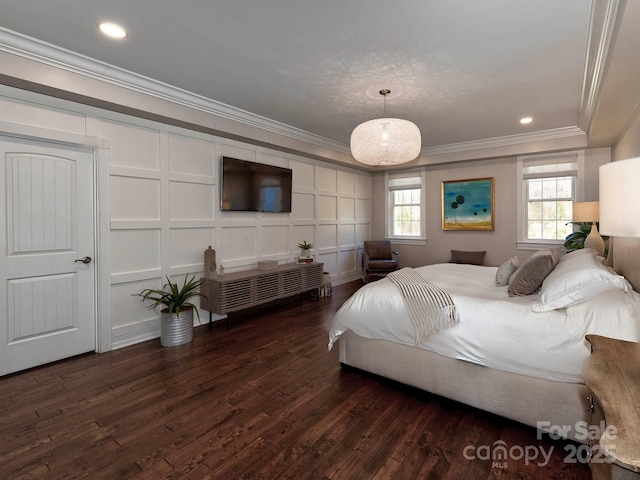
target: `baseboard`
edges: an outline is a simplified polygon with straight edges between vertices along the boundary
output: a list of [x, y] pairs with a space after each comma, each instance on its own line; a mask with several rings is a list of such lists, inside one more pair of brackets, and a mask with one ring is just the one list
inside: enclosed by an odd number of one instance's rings
[[160, 328], [159, 317], [141, 322], [133, 323], [112, 328], [112, 348], [113, 350], [161, 337], [160, 336]]
[[[111, 345], [113, 350], [140, 343], [146, 341], [160, 338], [160, 321], [158, 317], [140, 322], [123, 325], [112, 328], [112, 338]], [[209, 320], [208, 312], [201, 310], [200, 314], [201, 318], [201, 323], [194, 314], [194, 328], [203, 325], [208, 324]], [[222, 321], [226, 321], [226, 316], [223, 317], [218, 315], [212, 314], [212, 322]]]

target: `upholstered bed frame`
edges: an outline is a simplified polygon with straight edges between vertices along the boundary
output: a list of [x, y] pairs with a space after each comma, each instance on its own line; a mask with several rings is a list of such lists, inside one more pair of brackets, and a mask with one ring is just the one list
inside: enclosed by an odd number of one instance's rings
[[[495, 370], [460, 360], [448, 358], [420, 348], [405, 346], [390, 341], [366, 339], [347, 330], [339, 340], [339, 356], [341, 364], [350, 366], [422, 389], [537, 428], [539, 422], [549, 425], [570, 426], [569, 438], [574, 440], [576, 422], [589, 420], [586, 399], [588, 391], [584, 384], [558, 382]], [[616, 243], [614, 264], [619, 273], [624, 274], [638, 292], [640, 287], [640, 241], [625, 239], [624, 246]]]
[[419, 348], [406, 346], [385, 340], [367, 339], [348, 331], [339, 339], [339, 357], [342, 365], [346, 365], [391, 379], [534, 427], [538, 427], [538, 422], [543, 422], [547, 425], [569, 425], [574, 432], [576, 421], [588, 421], [586, 406], [587, 388], [582, 384], [557, 382], [500, 371], [460, 360], [453, 359]]

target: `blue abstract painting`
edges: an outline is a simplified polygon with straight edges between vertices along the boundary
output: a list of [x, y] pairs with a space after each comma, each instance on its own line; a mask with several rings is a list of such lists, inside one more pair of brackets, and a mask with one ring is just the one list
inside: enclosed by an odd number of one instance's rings
[[442, 230], [494, 230], [494, 178], [482, 178], [469, 180], [447, 181], [442, 181]]

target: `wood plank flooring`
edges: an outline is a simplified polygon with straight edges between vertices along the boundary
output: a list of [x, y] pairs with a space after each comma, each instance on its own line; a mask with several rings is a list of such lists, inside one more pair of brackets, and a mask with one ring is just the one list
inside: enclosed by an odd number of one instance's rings
[[[327, 327], [334, 312], [361, 283], [355, 282], [333, 288], [334, 296], [317, 299], [306, 298], [234, 316], [229, 332], [224, 322], [198, 327], [192, 344], [162, 349], [159, 339], [103, 354], [88, 354], [0, 379], [0, 479], [268, 479], [591, 479], [587, 465], [562, 462], [576, 444], [536, 439], [535, 430], [481, 411], [357, 371], [340, 368], [336, 350], [327, 352]], [[536, 461], [509, 459], [497, 466], [489, 460], [466, 460], [463, 452], [480, 452], [500, 441], [516, 455], [526, 447], [553, 451], [548, 465], [539, 468]]]

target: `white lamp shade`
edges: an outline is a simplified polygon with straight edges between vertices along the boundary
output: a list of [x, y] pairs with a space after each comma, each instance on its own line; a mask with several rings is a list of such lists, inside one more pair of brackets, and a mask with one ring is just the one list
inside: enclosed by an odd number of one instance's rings
[[379, 118], [359, 124], [352, 132], [350, 144], [353, 157], [359, 162], [370, 165], [391, 165], [403, 163], [413, 160], [419, 155], [421, 147], [421, 132], [415, 124], [407, 120], [392, 118]]
[[573, 202], [572, 220], [575, 222], [595, 222], [599, 221], [599, 202], [596, 201], [592, 202]]
[[624, 237], [640, 237], [640, 157], [608, 163], [599, 168], [600, 228], [600, 232], [605, 235]]

